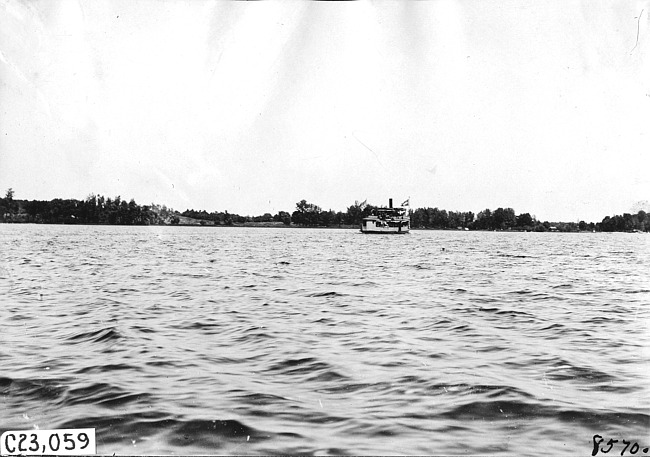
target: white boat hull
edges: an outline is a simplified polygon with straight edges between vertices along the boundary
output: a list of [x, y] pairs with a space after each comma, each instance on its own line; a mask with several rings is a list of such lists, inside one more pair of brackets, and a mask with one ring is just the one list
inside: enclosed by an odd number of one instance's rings
[[361, 225], [360, 229], [362, 233], [375, 234], [405, 234], [409, 233], [410, 225], [408, 221], [401, 221], [386, 223], [377, 223], [377, 221], [373, 220], [364, 219]]
[[408, 234], [409, 230], [408, 229], [399, 231], [400, 230], [392, 229], [380, 229], [366, 230], [362, 229], [361, 232], [367, 234]]

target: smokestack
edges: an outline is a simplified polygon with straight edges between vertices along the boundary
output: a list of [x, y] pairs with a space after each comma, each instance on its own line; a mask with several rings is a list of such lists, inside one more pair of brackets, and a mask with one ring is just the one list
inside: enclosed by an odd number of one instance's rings
[[389, 208], [393, 208], [393, 199], [391, 198], [389, 198]]

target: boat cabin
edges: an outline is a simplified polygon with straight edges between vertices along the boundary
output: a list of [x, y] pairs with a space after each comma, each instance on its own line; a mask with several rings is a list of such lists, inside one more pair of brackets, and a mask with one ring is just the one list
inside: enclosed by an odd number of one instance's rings
[[400, 207], [393, 207], [392, 203], [392, 199], [389, 199], [389, 208], [379, 208], [370, 215], [362, 220], [360, 229], [362, 233], [385, 233], [404, 234], [409, 232], [410, 228], [410, 220], [406, 208]]

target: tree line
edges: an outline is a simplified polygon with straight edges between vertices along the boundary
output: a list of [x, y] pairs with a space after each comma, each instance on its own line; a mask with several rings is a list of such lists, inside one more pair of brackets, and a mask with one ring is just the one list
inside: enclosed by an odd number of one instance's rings
[[356, 201], [345, 212], [321, 209], [317, 204], [309, 203], [304, 199], [296, 204], [296, 209], [291, 213], [284, 211], [280, 211], [274, 215], [267, 213], [260, 216], [242, 216], [225, 212], [215, 212], [209, 213], [205, 211], [187, 210], [179, 215], [210, 222], [216, 225], [227, 225], [251, 223], [280, 223], [287, 226], [294, 225], [308, 227], [330, 227], [359, 226], [363, 217], [369, 216], [377, 207], [369, 204], [365, 201], [360, 203]]
[[[278, 225], [312, 227], [358, 227], [364, 217], [372, 215], [379, 207], [364, 201], [356, 201], [344, 211], [324, 210], [316, 204], [302, 200], [296, 203], [294, 212], [280, 211], [274, 215], [267, 213], [260, 216], [243, 216], [225, 211], [208, 212], [204, 210], [188, 209], [181, 213], [163, 205], [138, 205], [133, 198], [127, 202], [119, 196], [113, 198], [92, 194], [84, 200], [68, 199], [55, 199], [48, 201], [14, 199], [15, 192], [10, 188], [0, 200], [0, 222], [21, 222], [67, 224], [150, 225], [172, 225], [197, 221], [202, 225], [222, 225], [226, 226], [253, 223], [273, 223]], [[546, 232], [551, 231], [572, 232], [587, 231], [609, 232], [620, 231], [650, 231], [650, 217], [642, 209], [636, 214], [625, 213], [621, 215], [607, 216], [600, 222], [556, 222], [540, 221], [528, 213], [516, 214], [513, 208], [486, 209], [478, 213], [449, 211], [443, 209], [426, 207], [409, 210], [412, 229], [509, 230]]]
[[84, 200], [70, 199], [54, 199], [49, 201], [35, 200], [15, 200], [13, 188], [6, 192], [5, 198], [0, 198], [0, 213], [3, 222], [19, 222], [57, 224], [95, 224], [118, 225], [141, 225], [162, 224], [173, 215], [166, 207], [155, 205], [139, 205], [132, 199], [128, 202], [119, 196], [112, 198], [92, 194]]
[[[411, 227], [415, 229], [497, 230], [534, 231], [540, 232], [555, 231], [561, 232], [600, 231], [606, 232], [617, 231], [650, 231], [650, 218], [643, 209], [636, 214], [625, 213], [621, 216], [606, 217], [599, 223], [581, 221], [577, 222], [556, 222], [540, 221], [529, 213], [516, 214], [514, 208], [498, 208], [494, 210], [486, 209], [476, 214], [470, 211], [466, 212], [447, 211], [443, 209], [426, 207], [409, 210]], [[365, 201], [360, 203], [356, 201], [344, 212], [324, 211], [317, 205], [302, 200], [296, 204], [296, 209], [291, 216], [291, 222], [298, 225], [309, 226], [326, 226], [339, 225], [358, 226], [364, 218], [374, 213], [378, 206], [369, 204]]]

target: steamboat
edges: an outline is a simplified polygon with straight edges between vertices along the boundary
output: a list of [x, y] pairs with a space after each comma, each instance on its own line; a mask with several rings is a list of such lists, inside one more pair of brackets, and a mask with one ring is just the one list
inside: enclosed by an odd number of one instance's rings
[[410, 227], [410, 218], [407, 209], [403, 206], [408, 206], [409, 201], [404, 202], [401, 207], [393, 207], [393, 201], [391, 197], [388, 208], [383, 207], [375, 210], [372, 215], [364, 218], [362, 220], [360, 229], [362, 233], [375, 234], [404, 234], [409, 233]]

